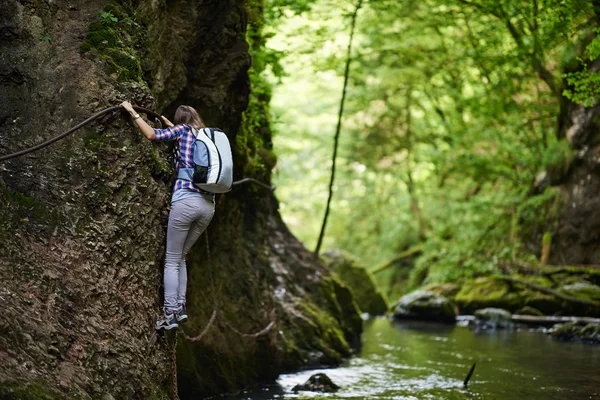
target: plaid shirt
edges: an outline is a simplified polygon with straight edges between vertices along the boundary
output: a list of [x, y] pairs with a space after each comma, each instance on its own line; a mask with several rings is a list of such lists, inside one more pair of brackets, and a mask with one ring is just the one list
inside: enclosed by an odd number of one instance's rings
[[[193, 168], [193, 150], [194, 136], [190, 127], [186, 125], [178, 125], [164, 129], [154, 129], [155, 137], [154, 141], [157, 142], [178, 140], [179, 155], [176, 166], [177, 171], [180, 167], [189, 168]], [[176, 179], [173, 190], [174, 192], [180, 189], [185, 189], [196, 192], [203, 193], [207, 193], [195, 187], [191, 181], [180, 179]]]

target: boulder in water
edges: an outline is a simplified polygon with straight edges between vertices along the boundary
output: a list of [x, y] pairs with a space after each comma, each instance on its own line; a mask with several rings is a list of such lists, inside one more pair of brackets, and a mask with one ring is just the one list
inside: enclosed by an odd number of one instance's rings
[[577, 342], [593, 344], [600, 344], [600, 324], [592, 323], [588, 323], [580, 321], [567, 322], [569, 323], [555, 325], [549, 332], [552, 337], [558, 340], [572, 342]]
[[326, 374], [322, 373], [318, 373], [311, 376], [304, 384], [300, 384], [293, 387], [292, 391], [296, 392], [301, 391], [306, 391], [321, 392], [332, 393], [337, 391], [341, 388], [333, 382]]
[[444, 297], [425, 290], [418, 290], [402, 297], [396, 305], [393, 314], [394, 318], [399, 319], [409, 319], [435, 321], [450, 323], [454, 323], [456, 319], [456, 313], [454, 305], [448, 299]]
[[485, 328], [494, 329], [504, 329], [513, 327], [512, 318], [512, 314], [504, 309], [498, 308], [484, 308], [486, 309], [477, 310], [475, 313], [476, 320], [475, 321], [477, 326]]

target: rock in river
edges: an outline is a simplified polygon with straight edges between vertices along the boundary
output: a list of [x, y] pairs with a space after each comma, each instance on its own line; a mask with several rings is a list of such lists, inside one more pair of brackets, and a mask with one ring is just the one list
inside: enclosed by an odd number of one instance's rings
[[300, 391], [304, 391], [325, 392], [330, 393], [338, 391], [340, 387], [333, 382], [326, 374], [318, 373], [311, 376], [304, 384], [300, 384], [293, 387], [292, 391], [296, 392]]
[[476, 324], [481, 327], [493, 329], [499, 328], [500, 329], [510, 328], [513, 326], [511, 313], [503, 309], [499, 308], [484, 308], [486, 309], [477, 310], [475, 313], [476, 320]]
[[577, 342], [593, 344], [600, 344], [600, 324], [581, 322], [574, 321], [569, 323], [555, 325], [550, 331], [551, 336], [556, 339], [563, 341]]
[[419, 290], [402, 297], [396, 305], [393, 314], [394, 318], [399, 319], [411, 319], [443, 322], [450, 323], [454, 323], [456, 318], [456, 313], [454, 305], [446, 298], [428, 291], [423, 290]]

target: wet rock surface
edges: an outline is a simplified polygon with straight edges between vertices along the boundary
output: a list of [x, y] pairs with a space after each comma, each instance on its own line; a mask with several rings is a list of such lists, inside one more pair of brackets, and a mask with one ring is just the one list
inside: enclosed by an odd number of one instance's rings
[[393, 317], [397, 319], [408, 319], [432, 321], [436, 321], [450, 323], [454, 323], [456, 319], [456, 312], [453, 304], [446, 298], [424, 290], [419, 290], [402, 297], [395, 306], [393, 312]]
[[304, 391], [308, 391], [329, 393], [333, 393], [338, 391], [341, 388], [333, 382], [326, 374], [318, 373], [311, 376], [305, 383], [294, 386], [292, 389], [293, 392]]
[[511, 319], [512, 315], [511, 313], [503, 309], [495, 308], [484, 308], [486, 309], [477, 310], [474, 315], [475, 317], [475, 325], [481, 328], [486, 329], [505, 329], [512, 328], [513, 324]]

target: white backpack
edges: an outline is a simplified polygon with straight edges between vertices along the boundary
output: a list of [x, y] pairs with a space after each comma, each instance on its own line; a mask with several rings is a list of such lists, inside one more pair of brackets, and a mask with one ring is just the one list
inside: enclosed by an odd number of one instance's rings
[[194, 168], [180, 168], [178, 174], [178, 179], [182, 179], [190, 181], [197, 187], [202, 190], [212, 193], [224, 193], [231, 190], [233, 181], [233, 161], [231, 147], [228, 138], [224, 132], [217, 128], [205, 128], [201, 129], [191, 128], [195, 139], [193, 145], [193, 162]]

